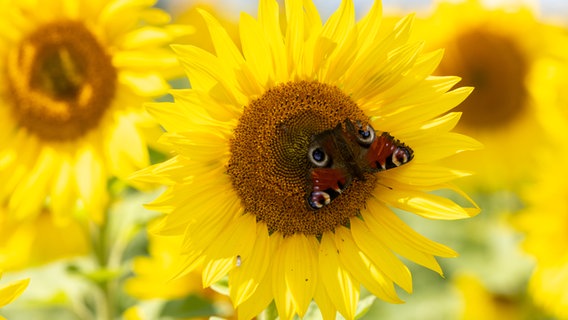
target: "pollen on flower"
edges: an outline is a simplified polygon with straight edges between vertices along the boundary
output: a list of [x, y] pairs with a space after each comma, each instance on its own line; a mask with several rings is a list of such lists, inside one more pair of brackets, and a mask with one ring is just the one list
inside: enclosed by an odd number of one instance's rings
[[11, 94], [12, 112], [19, 125], [43, 140], [65, 141], [75, 139], [83, 135], [89, 130], [97, 126], [102, 116], [114, 98], [117, 74], [110, 57], [92, 33], [82, 22], [63, 20], [49, 23], [38, 28], [21, 41], [20, 45], [9, 54], [7, 66], [8, 84]]
[[257, 220], [265, 222], [271, 232], [278, 231], [285, 235], [300, 233], [314, 235], [319, 235], [326, 231], [334, 230], [338, 226], [347, 224], [349, 218], [358, 214], [376, 184], [376, 178], [373, 174], [363, 180], [355, 180], [333, 204], [315, 212], [308, 207], [306, 200], [310, 187], [309, 172], [313, 168], [307, 157], [309, 143], [313, 135], [332, 128], [346, 119], [365, 123], [369, 119], [350, 97], [334, 86], [317, 82], [299, 81], [286, 83], [272, 88], [246, 106], [231, 141], [231, 156], [227, 170], [232, 180], [233, 186], [240, 198], [246, 211], [256, 216]]

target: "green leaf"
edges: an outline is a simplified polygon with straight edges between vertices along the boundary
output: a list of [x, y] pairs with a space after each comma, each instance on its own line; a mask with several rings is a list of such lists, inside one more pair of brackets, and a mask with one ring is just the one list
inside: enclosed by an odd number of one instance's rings
[[355, 316], [355, 319], [359, 319], [365, 316], [370, 309], [376, 299], [375, 295], [370, 295], [365, 298], [361, 299], [358, 304], [357, 309]]
[[217, 315], [218, 313], [212, 302], [199, 296], [194, 295], [181, 299], [168, 301], [164, 306], [161, 312], [161, 317], [184, 318], [203, 317], [207, 317]]

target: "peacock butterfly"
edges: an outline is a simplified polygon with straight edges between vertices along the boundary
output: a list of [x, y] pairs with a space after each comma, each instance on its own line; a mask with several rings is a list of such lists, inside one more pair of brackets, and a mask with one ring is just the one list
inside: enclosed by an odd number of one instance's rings
[[313, 135], [308, 148], [308, 159], [314, 166], [310, 171], [309, 179], [311, 183], [311, 189], [307, 199], [308, 206], [315, 210], [320, 209], [329, 204], [343, 192], [354, 179], [364, 179], [365, 174], [388, 170], [402, 165], [412, 160], [413, 156], [413, 150], [386, 132], [382, 132], [379, 136], [370, 125], [363, 126], [360, 122], [354, 123], [347, 119], [345, 123], [345, 129], [340, 122], [335, 128]]

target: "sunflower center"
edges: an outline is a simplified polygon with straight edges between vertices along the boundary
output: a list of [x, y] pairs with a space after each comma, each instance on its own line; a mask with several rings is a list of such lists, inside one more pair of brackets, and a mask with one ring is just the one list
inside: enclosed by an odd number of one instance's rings
[[440, 71], [444, 74], [456, 74], [463, 78], [462, 84], [475, 87], [473, 92], [456, 110], [465, 111], [459, 123], [471, 128], [490, 129], [502, 127], [508, 123], [514, 121], [517, 116], [521, 115], [526, 108], [527, 91], [524, 83], [528, 70], [526, 59], [518, 45], [509, 37], [492, 32], [478, 29], [464, 33], [457, 37], [452, 45], [448, 46], [445, 57], [440, 66]]
[[110, 57], [95, 37], [82, 22], [70, 21], [57, 21], [42, 26], [22, 40], [19, 46], [9, 54], [7, 66], [8, 84], [12, 101], [12, 112], [19, 125], [43, 140], [54, 141], [63, 141], [76, 139], [98, 125], [105, 110], [109, 107], [114, 96], [117, 74]]
[[310, 172], [314, 167], [308, 159], [308, 147], [313, 136], [324, 131], [331, 129], [348, 119], [365, 123], [368, 119], [357, 105], [349, 97], [336, 87], [318, 82], [299, 81], [282, 84], [272, 88], [245, 107], [231, 141], [231, 156], [227, 171], [247, 213], [256, 215], [258, 221], [265, 222], [272, 233], [278, 231], [286, 235], [301, 233], [312, 235], [319, 235], [340, 225], [346, 225], [350, 217], [357, 215], [374, 188], [376, 181], [375, 175], [370, 174], [364, 179], [354, 180], [342, 194], [332, 203], [317, 211], [310, 208], [307, 202], [307, 197], [311, 190]]

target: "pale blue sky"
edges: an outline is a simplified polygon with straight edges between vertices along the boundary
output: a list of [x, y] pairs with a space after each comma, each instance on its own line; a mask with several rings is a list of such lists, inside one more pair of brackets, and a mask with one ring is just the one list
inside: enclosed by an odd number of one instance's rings
[[[541, 15], [543, 17], [568, 26], [568, 0], [531, 0], [538, 2], [540, 7]], [[383, 5], [386, 11], [417, 12], [428, 10], [431, 6], [432, 0], [383, 0]], [[212, 2], [223, 3], [223, 7], [227, 14], [233, 15], [237, 18], [239, 12], [244, 11], [256, 16], [256, 11], [258, 0], [212, 0]], [[322, 18], [326, 19], [338, 6], [341, 0], [314, 0], [320, 11]], [[159, 2], [162, 6], [167, 8], [173, 6], [183, 7], [193, 2], [204, 2], [208, 0], [160, 0]], [[354, 0], [359, 15], [365, 14], [374, 0]], [[511, 2], [516, 0], [507, 0]]]

